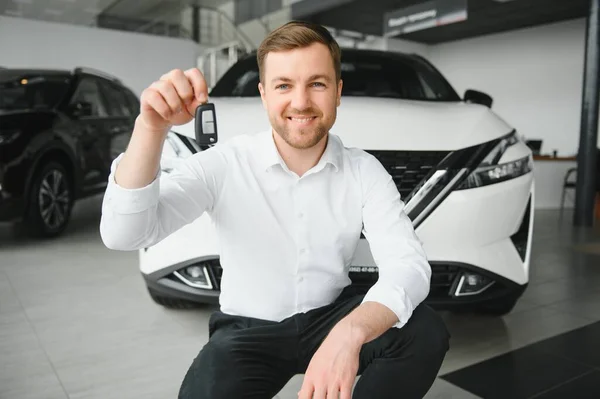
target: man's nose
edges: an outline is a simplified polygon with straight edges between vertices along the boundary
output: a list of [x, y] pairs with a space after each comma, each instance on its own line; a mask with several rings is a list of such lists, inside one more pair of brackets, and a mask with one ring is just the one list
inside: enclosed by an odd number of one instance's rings
[[297, 110], [302, 111], [310, 108], [310, 96], [307, 89], [305, 88], [296, 87], [293, 94], [292, 98], [291, 107]]

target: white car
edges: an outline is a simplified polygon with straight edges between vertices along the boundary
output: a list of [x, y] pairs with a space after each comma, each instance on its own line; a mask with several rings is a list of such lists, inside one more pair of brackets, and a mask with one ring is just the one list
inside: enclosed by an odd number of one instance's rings
[[[342, 57], [342, 78], [344, 82], [341, 106], [332, 133], [339, 135], [346, 146], [360, 148], [375, 155], [394, 178], [409, 215], [423, 244], [432, 268], [431, 290], [425, 302], [437, 309], [472, 309], [495, 314], [509, 313], [528, 284], [532, 234], [534, 193], [532, 153], [514, 129], [491, 110], [492, 99], [483, 93], [469, 90], [462, 99], [434, 66], [420, 56], [367, 50], [344, 49]], [[219, 261], [218, 238], [209, 216], [205, 214], [158, 243], [139, 252], [140, 268], [151, 296], [157, 303], [169, 307], [189, 307], [204, 303], [218, 303], [222, 269]], [[236, 135], [253, 133], [271, 129], [258, 92], [258, 69], [255, 55], [251, 54], [234, 64], [219, 81], [209, 95], [210, 101], [215, 104], [219, 142], [225, 141]], [[187, 125], [174, 127], [167, 140], [162, 159], [162, 172], [167, 174], [176, 162], [204, 149], [195, 140], [194, 121]], [[379, 277], [367, 240], [362, 236], [349, 270], [352, 283], [365, 292]]]

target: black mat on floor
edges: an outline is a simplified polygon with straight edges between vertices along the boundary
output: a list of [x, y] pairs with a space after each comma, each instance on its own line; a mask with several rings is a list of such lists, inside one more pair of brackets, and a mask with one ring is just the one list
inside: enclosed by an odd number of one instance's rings
[[442, 376], [441, 378], [484, 399], [507, 398], [516, 399], [593, 398], [600, 398], [600, 321], [593, 324], [547, 339]]

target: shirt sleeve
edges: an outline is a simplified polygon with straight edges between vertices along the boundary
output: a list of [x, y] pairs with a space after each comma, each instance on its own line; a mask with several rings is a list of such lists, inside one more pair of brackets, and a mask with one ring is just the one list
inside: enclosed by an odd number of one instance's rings
[[362, 174], [364, 183], [363, 188], [364, 192], [363, 213], [364, 233], [379, 271], [378, 281], [373, 285], [364, 297], [363, 302], [374, 301], [386, 306], [397, 315], [399, 322], [393, 327], [400, 328], [406, 324], [415, 308], [427, 297], [430, 287], [431, 269], [424, 250], [410, 220], [404, 210], [404, 204], [395, 183], [390, 175], [376, 158], [372, 157], [366, 163]]
[[115, 180], [115, 171], [124, 154], [120, 154], [112, 163], [106, 191], [103, 199], [100, 232], [104, 245], [111, 249], [129, 251], [151, 246], [159, 242], [182, 227], [192, 222], [204, 213], [213, 209], [219, 196], [227, 172], [227, 161], [224, 153], [215, 146], [184, 159], [177, 159], [169, 173], [160, 170], [154, 180], [145, 187], [134, 189], [127, 189], [119, 185]]

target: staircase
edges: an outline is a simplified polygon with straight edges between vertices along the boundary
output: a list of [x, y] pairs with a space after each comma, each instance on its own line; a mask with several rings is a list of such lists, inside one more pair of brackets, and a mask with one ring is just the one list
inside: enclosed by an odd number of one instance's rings
[[209, 90], [212, 89], [218, 80], [240, 57], [253, 51], [254, 47], [251, 40], [237, 27], [227, 14], [220, 10], [215, 8], [202, 7], [200, 10], [200, 25], [199, 44], [204, 47], [202, 56], [198, 57], [197, 66], [203, 73], [206, 79]]

